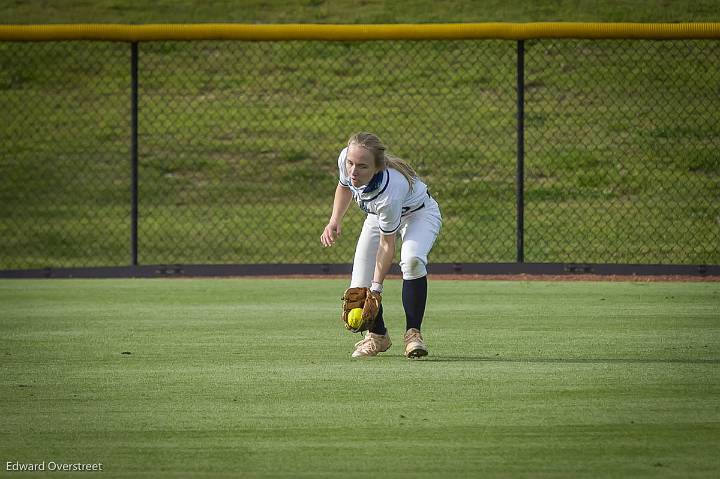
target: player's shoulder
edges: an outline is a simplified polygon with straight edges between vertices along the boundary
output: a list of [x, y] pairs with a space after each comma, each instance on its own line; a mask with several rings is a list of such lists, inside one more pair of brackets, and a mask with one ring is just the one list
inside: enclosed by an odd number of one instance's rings
[[338, 157], [338, 161], [337, 163], [339, 171], [339, 182], [342, 186], [349, 187], [350, 185], [350, 181], [345, 162], [347, 153], [347, 147], [345, 147], [340, 153]]
[[401, 179], [407, 182], [404, 175], [398, 170], [397, 169], [388, 167], [385, 171], [389, 174], [389, 176], [392, 181], [396, 181]]
[[405, 176], [399, 171], [393, 168], [387, 168], [388, 178], [388, 191], [391, 193], [405, 195], [410, 189], [410, 184]]
[[405, 177], [399, 171], [389, 168], [377, 175], [377, 180], [375, 184], [371, 185], [373, 189], [365, 193], [364, 200], [368, 202], [374, 202], [378, 205], [387, 205], [402, 202], [406, 196], [409, 189], [409, 185]]

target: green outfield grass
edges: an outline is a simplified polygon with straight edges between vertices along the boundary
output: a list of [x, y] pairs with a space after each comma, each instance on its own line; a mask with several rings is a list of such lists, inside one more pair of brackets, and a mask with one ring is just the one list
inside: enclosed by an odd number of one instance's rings
[[630, 477], [716, 477], [720, 471], [720, 283], [500, 282], [432, 281], [424, 331], [431, 355], [413, 362], [402, 358], [400, 280], [388, 280], [385, 297], [387, 323], [395, 344], [384, 356], [368, 360], [350, 360], [352, 345], [359, 337], [342, 330], [338, 317], [339, 299], [345, 280], [180, 280], [0, 281], [0, 333], [2, 428], [0, 451], [3, 471], [7, 462], [103, 463], [103, 477]]

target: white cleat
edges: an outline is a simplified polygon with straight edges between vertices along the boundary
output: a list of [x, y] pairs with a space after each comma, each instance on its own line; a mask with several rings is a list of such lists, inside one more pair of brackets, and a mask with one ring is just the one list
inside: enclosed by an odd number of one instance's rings
[[404, 337], [405, 345], [405, 351], [404, 353], [407, 358], [416, 358], [423, 357], [428, 355], [427, 347], [425, 346], [421, 332], [417, 329], [411, 327], [406, 333]]
[[375, 356], [379, 353], [387, 351], [392, 345], [390, 338], [388, 334], [382, 335], [368, 332], [366, 336], [360, 341], [355, 344], [355, 350], [352, 354], [352, 358], [367, 357]]

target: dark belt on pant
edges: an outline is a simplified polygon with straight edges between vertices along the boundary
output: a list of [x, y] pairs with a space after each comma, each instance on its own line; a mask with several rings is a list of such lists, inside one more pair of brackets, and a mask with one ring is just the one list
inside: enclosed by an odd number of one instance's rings
[[[404, 215], [408, 214], [413, 213], [422, 209], [426, 206], [426, 203], [424, 201], [423, 204], [416, 208], [412, 210], [408, 211], [402, 213], [401, 216]], [[426, 190], [428, 198], [432, 198], [428, 190], [427, 192]]]
[[422, 209], [426, 206], [424, 202], [422, 205], [416, 208], [402, 213], [401, 216], [402, 216], [413, 213]]

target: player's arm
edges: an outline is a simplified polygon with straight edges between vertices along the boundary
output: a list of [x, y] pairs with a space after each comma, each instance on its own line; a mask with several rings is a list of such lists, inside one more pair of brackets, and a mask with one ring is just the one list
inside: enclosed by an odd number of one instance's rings
[[336, 189], [331, 217], [323, 232], [320, 239], [323, 246], [328, 247], [333, 245], [341, 233], [342, 220], [349, 207], [352, 198], [352, 194], [349, 188], [339, 184]]
[[375, 270], [373, 278], [373, 283], [383, 284], [385, 278], [388, 273], [394, 257], [395, 249], [395, 241], [396, 235], [394, 233], [387, 235], [381, 234], [377, 255]]

